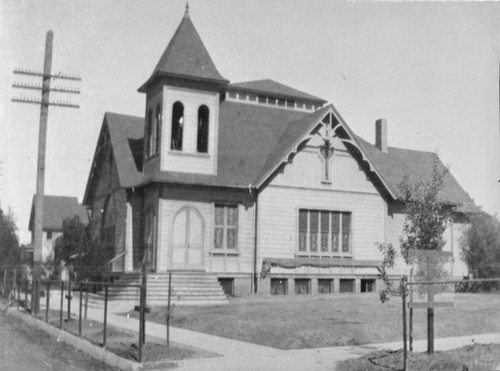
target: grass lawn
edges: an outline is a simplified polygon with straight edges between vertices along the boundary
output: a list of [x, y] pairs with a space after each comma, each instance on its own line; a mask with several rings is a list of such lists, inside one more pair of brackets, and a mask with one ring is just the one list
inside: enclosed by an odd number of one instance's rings
[[[206, 357], [214, 356], [211, 353], [198, 349], [171, 342], [170, 348], [167, 348], [165, 342], [154, 337], [147, 336], [143, 351], [143, 362], [146, 362], [142, 370], [147, 370], [149, 366], [156, 368], [161, 367], [163, 369], [176, 367], [176, 364], [168, 361], [174, 361], [186, 359]], [[115, 327], [108, 324], [106, 334], [106, 350], [110, 351], [124, 358], [131, 360], [138, 361], [138, 332], [135, 332]], [[96, 345], [103, 346], [103, 323], [92, 320], [84, 321], [82, 318], [82, 332], [81, 337]], [[78, 336], [79, 325], [78, 316], [73, 314], [70, 320], [67, 319], [67, 312], [64, 312], [62, 329]], [[59, 327], [60, 319], [58, 310], [49, 310], [49, 323], [55, 327]], [[45, 321], [45, 309], [38, 314], [39, 319]]]
[[[252, 297], [232, 299], [228, 305], [214, 306], [179, 306], [174, 308], [170, 325], [215, 335], [283, 349], [314, 348], [398, 341], [402, 339], [401, 298], [392, 298], [389, 303], [381, 304], [377, 294], [362, 294], [358, 295], [341, 294], [337, 295]], [[439, 308], [435, 310], [435, 338], [482, 333], [500, 332], [500, 293], [494, 294], [452, 294], [456, 306], [449, 308]], [[421, 309], [414, 312], [414, 339], [426, 339], [426, 310]], [[166, 309], [162, 307], [152, 308], [152, 313], [147, 315], [147, 320], [165, 324]], [[130, 316], [137, 316], [137, 312], [130, 312]], [[437, 295], [436, 302], [441, 299]]]
[[[442, 352], [435, 352], [432, 356], [425, 353], [408, 353], [407, 369], [412, 371], [443, 370], [489, 371], [497, 369], [500, 364], [500, 345], [496, 344], [486, 344], [488, 345], [474, 344], [458, 349]], [[347, 360], [335, 366], [340, 371], [368, 371], [399, 370], [403, 370], [403, 353], [400, 351], [396, 352], [376, 351], [356, 359]]]

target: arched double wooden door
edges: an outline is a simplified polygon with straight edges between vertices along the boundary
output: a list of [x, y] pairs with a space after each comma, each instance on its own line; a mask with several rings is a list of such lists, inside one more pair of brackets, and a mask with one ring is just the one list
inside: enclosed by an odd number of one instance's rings
[[185, 207], [177, 212], [174, 218], [172, 228], [171, 261], [171, 269], [184, 269], [188, 270], [195, 269], [202, 269], [203, 265], [203, 253], [204, 225], [203, 220], [199, 212], [195, 209], [191, 207]]

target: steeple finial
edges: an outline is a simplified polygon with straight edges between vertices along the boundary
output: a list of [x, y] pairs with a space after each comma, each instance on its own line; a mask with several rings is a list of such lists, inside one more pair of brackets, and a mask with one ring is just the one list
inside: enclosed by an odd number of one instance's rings
[[190, 1], [186, 0], [185, 11], [184, 17], [188, 17], [189, 15], [189, 2]]

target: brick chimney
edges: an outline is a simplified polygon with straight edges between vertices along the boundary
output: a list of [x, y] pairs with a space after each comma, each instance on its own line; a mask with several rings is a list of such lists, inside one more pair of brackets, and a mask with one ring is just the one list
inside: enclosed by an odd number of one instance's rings
[[378, 149], [383, 152], [386, 153], [388, 152], [387, 139], [387, 120], [385, 119], [377, 119], [375, 125], [376, 132], [375, 134], [376, 138], [375, 139], [375, 144]]

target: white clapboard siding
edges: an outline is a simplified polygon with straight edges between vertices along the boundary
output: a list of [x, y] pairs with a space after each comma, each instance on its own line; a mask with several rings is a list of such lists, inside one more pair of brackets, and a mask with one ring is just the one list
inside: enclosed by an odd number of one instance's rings
[[[163, 92], [163, 111], [161, 161], [161, 170], [195, 173], [210, 174], [216, 174], [217, 155], [215, 150], [217, 147], [218, 123], [218, 103], [219, 97], [218, 93], [198, 91], [165, 86]], [[184, 106], [183, 151], [171, 151], [171, 144], [172, 108], [176, 101], [180, 101]], [[198, 110], [201, 105], [206, 105], [209, 109], [209, 124], [208, 153], [201, 154], [197, 153]]]
[[297, 244], [298, 226], [298, 212], [299, 208], [352, 212], [351, 227], [351, 244], [354, 259], [380, 259], [381, 255], [375, 246], [375, 242], [384, 240], [384, 219], [385, 203], [381, 196], [376, 194], [345, 192], [326, 190], [316, 190], [269, 185], [259, 196], [259, 263], [263, 257], [275, 257], [290, 258], [295, 256]]
[[378, 194], [378, 192], [372, 183], [367, 177], [365, 172], [360, 168], [356, 160], [346, 151], [336, 151], [334, 155], [329, 161], [329, 165], [330, 183], [322, 182], [324, 175], [324, 162], [320, 156], [318, 148], [312, 148], [308, 147], [294, 156], [292, 162], [284, 166], [282, 172], [277, 174], [272, 183], [276, 185], [338, 190], [356, 192], [364, 192]]

